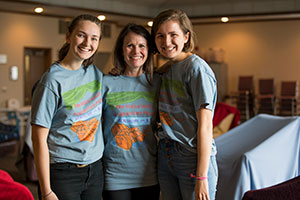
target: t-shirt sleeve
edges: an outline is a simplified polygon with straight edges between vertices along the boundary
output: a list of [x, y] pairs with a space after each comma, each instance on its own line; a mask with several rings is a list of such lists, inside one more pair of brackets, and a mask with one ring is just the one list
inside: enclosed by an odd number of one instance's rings
[[188, 74], [189, 83], [189, 87], [193, 101], [195, 111], [199, 110], [202, 105], [205, 105], [207, 109], [213, 110], [216, 102], [216, 80], [212, 71], [208, 69], [210, 68], [209, 67], [206, 63], [207, 66], [201, 63], [199, 67], [199, 63], [198, 66], [194, 64]]
[[35, 90], [33, 97], [32, 104], [32, 111], [31, 124], [39, 125], [50, 129], [52, 121], [54, 115], [56, 112], [59, 98], [58, 97], [53, 91], [46, 86], [42, 84], [39, 84]]

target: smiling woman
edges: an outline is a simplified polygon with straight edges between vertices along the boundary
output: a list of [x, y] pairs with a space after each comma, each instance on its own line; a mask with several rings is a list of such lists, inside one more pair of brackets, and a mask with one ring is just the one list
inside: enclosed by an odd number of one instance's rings
[[195, 37], [191, 22], [184, 11], [177, 9], [168, 9], [158, 14], [154, 19], [151, 33], [155, 41], [156, 50], [169, 61], [164, 65], [169, 67], [162, 75], [162, 82], [160, 90], [159, 105], [159, 113], [162, 124], [162, 129], [159, 133], [158, 174], [163, 200], [169, 200], [178, 199], [179, 196], [187, 200], [211, 200], [215, 198], [217, 179], [216, 149], [212, 134], [212, 118], [216, 101], [216, 80], [213, 72], [207, 63], [199, 57], [191, 52], [194, 47]]
[[[93, 57], [98, 47], [101, 36], [101, 25], [99, 20], [99, 24], [92, 21], [86, 20], [78, 20], [77, 24], [71, 24], [67, 33], [66, 34], [66, 42], [62, 49], [60, 50], [59, 55], [59, 60], [60, 64], [69, 69], [74, 70], [79, 69], [82, 63], [87, 67], [93, 60]], [[77, 62], [75, 63], [72, 62], [72, 67], [70, 61], [73, 60]]]
[[[70, 45], [70, 49], [67, 54], [65, 58], [66, 60], [70, 59], [75, 58], [80, 62], [92, 56], [95, 52], [97, 50], [100, 38], [100, 30], [98, 25], [92, 22], [88, 21], [80, 21], [75, 29], [72, 33], [67, 33], [67, 41]], [[71, 70], [76, 70], [81, 66], [79, 65], [74, 69]], [[64, 64], [65, 60], [61, 62], [62, 66], [67, 64]], [[68, 67], [72, 67], [70, 66], [65, 66]]]
[[144, 37], [133, 32], [130, 32], [125, 36], [123, 44], [124, 59], [126, 63], [126, 68], [124, 74], [128, 76], [140, 76], [143, 72], [142, 67], [146, 60], [147, 60], [148, 54], [148, 48], [146, 39]]
[[175, 62], [178, 61], [184, 60], [187, 56], [187, 54], [181, 50], [184, 48], [185, 43], [187, 43], [189, 38], [190, 32], [186, 32], [186, 33], [182, 31], [180, 26], [178, 23], [174, 23], [175, 20], [169, 20], [171, 21], [167, 21], [160, 25], [155, 35], [155, 40], [156, 46], [159, 52], [165, 57]]
[[60, 50], [58, 59], [41, 78], [34, 92], [32, 107], [32, 139], [34, 150], [35, 161], [41, 192], [41, 199], [99, 199], [102, 194], [103, 185], [102, 156], [104, 147], [101, 124], [102, 104], [102, 98], [101, 91], [103, 74], [98, 68], [93, 65], [93, 57], [98, 48], [99, 42], [101, 38], [101, 24], [97, 17], [89, 15], [80, 15], [71, 22], [66, 35], [66, 42]]
[[104, 200], [136, 200], [140, 199], [149, 200], [159, 200], [159, 190], [156, 167], [156, 157], [157, 147], [154, 134], [156, 122], [157, 100], [159, 90], [160, 79], [157, 74], [152, 75], [153, 68], [152, 64], [151, 37], [147, 30], [142, 26], [134, 24], [128, 24], [121, 32], [116, 42], [114, 54], [115, 67], [121, 71], [121, 75], [117, 76], [108, 75], [103, 78], [103, 125], [105, 144], [105, 150], [103, 159], [104, 163], [105, 184], [104, 189]]

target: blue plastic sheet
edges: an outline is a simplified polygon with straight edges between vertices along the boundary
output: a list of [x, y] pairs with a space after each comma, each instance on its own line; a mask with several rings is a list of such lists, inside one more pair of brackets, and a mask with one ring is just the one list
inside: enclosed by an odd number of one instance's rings
[[300, 117], [283, 117], [261, 114], [240, 125], [215, 139], [218, 151], [217, 158], [219, 171], [219, 175], [216, 198], [218, 200], [241, 200], [245, 192], [254, 189], [259, 189], [277, 184], [295, 177], [299, 175], [299, 169], [300, 125]]

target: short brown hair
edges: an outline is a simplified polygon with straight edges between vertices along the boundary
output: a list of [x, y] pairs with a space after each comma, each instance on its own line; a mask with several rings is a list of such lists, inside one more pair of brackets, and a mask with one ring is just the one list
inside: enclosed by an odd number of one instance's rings
[[185, 34], [189, 33], [189, 38], [183, 49], [184, 52], [190, 52], [194, 49], [195, 43], [195, 33], [194, 33], [192, 24], [190, 20], [185, 12], [179, 9], [169, 9], [164, 11], [163, 11], [156, 16], [153, 21], [153, 24], [151, 32], [152, 38], [154, 42], [154, 48], [155, 52], [158, 52], [157, 48], [155, 44], [155, 35], [159, 28], [161, 24], [165, 23], [164, 22], [172, 20], [177, 21], [183, 32]]

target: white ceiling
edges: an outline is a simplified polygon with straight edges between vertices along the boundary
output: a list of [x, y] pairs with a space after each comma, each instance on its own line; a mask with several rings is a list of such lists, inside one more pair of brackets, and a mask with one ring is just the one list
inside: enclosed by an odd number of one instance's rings
[[187, 13], [194, 23], [210, 23], [215, 22], [221, 16], [227, 15], [238, 21], [239, 20], [258, 20], [265, 19], [288, 18], [299, 18], [300, 8], [300, 0], [0, 0], [0, 11], [13, 12], [31, 14], [34, 6], [41, 5], [45, 7], [45, 12], [41, 15], [61, 17], [68, 17], [72, 18], [80, 13], [103, 14], [107, 15], [107, 20], [113, 22], [120, 24], [125, 24], [129, 22], [141, 23], [145, 23], [145, 21], [150, 20], [162, 10], [170, 8], [179, 8], [183, 10]]

